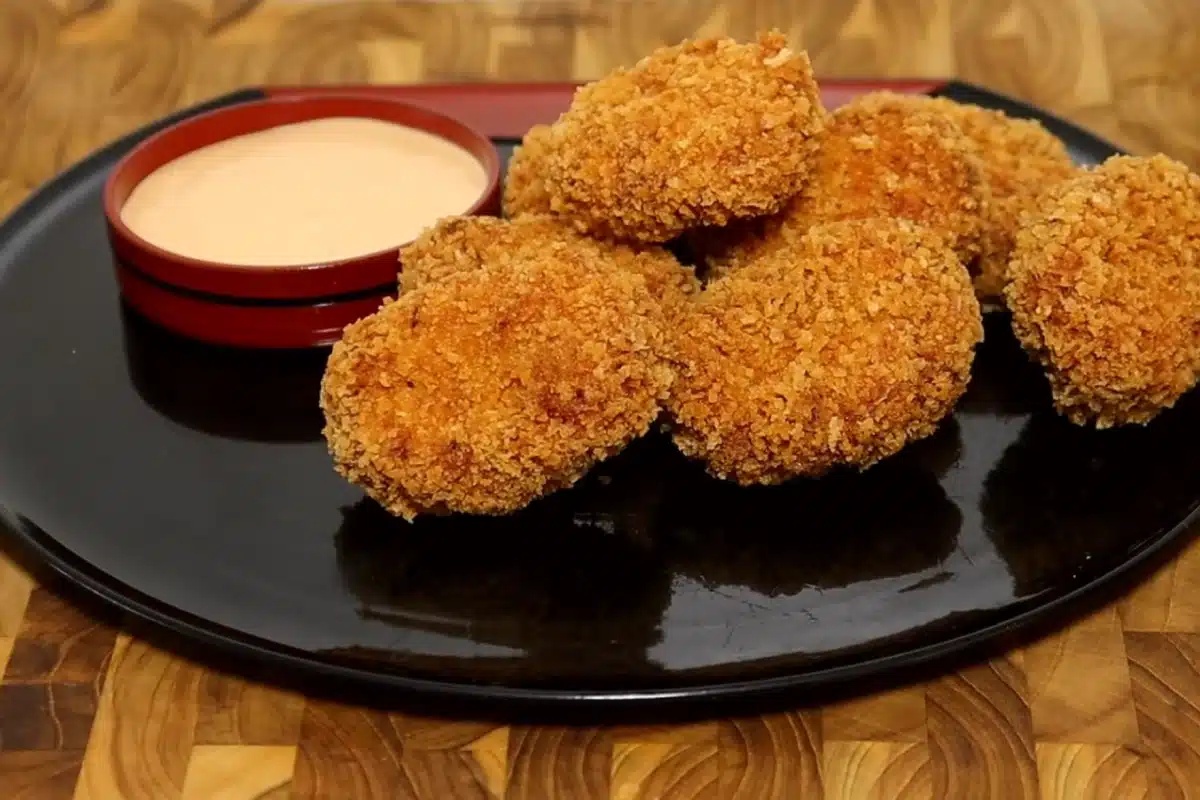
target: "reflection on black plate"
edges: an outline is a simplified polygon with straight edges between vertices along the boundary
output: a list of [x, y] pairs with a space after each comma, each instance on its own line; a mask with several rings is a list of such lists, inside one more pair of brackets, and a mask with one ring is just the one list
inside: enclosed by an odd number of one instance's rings
[[[671, 596], [671, 578], [661, 561], [633, 540], [576, 520], [569, 508], [537, 510], [491, 525], [448, 519], [409, 526], [392, 518], [367, 500], [347, 509], [337, 537], [338, 564], [347, 588], [359, 601], [361, 618], [499, 646], [511, 654], [473, 661], [468, 673], [495, 679], [524, 671], [517, 659], [540, 662], [548, 684], [577, 680], [610, 671], [625, 675], [657, 672], [646, 655], [661, 639], [660, 621]], [[347, 652], [346, 656], [403, 663], [406, 654], [393, 651]]]
[[[346, 587], [358, 599], [360, 617], [507, 648], [504, 654], [471, 663], [471, 673], [496, 678], [522, 671], [524, 661], [537, 660], [541, 686], [581, 680], [603, 682], [606, 675], [620, 675], [625, 686], [662, 677], [663, 623], [679, 590], [729, 606], [724, 619], [762, 612], [761, 598], [801, 610], [809, 623], [822, 613], [822, 593], [832, 589], [854, 594], [884, 578], [921, 586], [916, 574], [938, 582], [950, 576], [937, 568], [954, 550], [962, 517], [933, 476], [904, 458], [865, 473], [847, 473], [819, 481], [795, 481], [785, 486], [744, 490], [712, 479], [696, 466], [683, 461], [666, 438], [655, 435], [641, 441], [568, 492], [553, 495], [512, 516], [494, 519], [451, 516], [404, 523], [364, 500], [345, 510], [337, 538], [338, 562]], [[419, 666], [424, 660], [393, 651], [347, 650], [338, 654]]]
[[[462, 697], [573, 703], [713, 698], [854, 679], [938, 655], [1025, 622], [1075, 593], [1103, 582], [1179, 534], [1200, 500], [1200, 399], [1194, 394], [1146, 429], [1095, 432], [1074, 428], [1052, 416], [1046, 383], [1013, 340], [1003, 316], [991, 316], [969, 393], [936, 435], [871, 470], [768, 488], [740, 489], [716, 481], [681, 458], [661, 431], [641, 441], [567, 491], [505, 519], [442, 518], [406, 524], [387, 516], [334, 473], [324, 446], [316, 403], [323, 353], [252, 354], [193, 344], [122, 312], [110, 267], [98, 197], [105, 173], [128, 142], [76, 168], [0, 229], [0, 517], [12, 530], [10, 540], [113, 604], [227, 651], [257, 655], [284, 672]], [[1072, 149], [1096, 161], [1108, 151], [1077, 134]]]
[[907, 464], [885, 462], [863, 474], [846, 472], [811, 481], [797, 480], [783, 486], [742, 488], [712, 481], [710, 486], [699, 486], [693, 470], [676, 468], [677, 479], [667, 488], [668, 522], [655, 533], [678, 573], [690, 576], [707, 586], [743, 586], [768, 597], [798, 594], [807, 589], [840, 589], [885, 578], [910, 576], [936, 567], [952, 554], [963, 517], [933, 476], [910, 468]]
[[1147, 427], [1118, 428], [1099, 434], [1073, 425], [1043, 410], [1030, 417], [985, 481], [980, 507], [988, 534], [1011, 566], [1017, 592], [1032, 596], [1102, 567], [1092, 560], [1133, 555], [1147, 540], [1128, 537], [1128, 530], [1145, 530], [1147, 537], [1168, 532], [1178, 521], [1180, 510], [1200, 506], [1196, 483], [1200, 470], [1200, 442], [1197, 438], [1197, 421], [1200, 417], [1200, 394], [1193, 392]]
[[327, 353], [321, 350], [274, 351], [232, 350], [183, 338], [154, 325], [123, 304], [121, 318], [129, 378], [145, 402], [167, 417], [183, 425], [218, 436], [261, 441], [300, 442], [321, 440], [323, 419], [316, 401]]

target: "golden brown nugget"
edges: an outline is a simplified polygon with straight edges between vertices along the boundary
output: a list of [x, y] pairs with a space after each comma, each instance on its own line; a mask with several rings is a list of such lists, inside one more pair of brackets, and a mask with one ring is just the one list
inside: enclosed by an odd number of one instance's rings
[[689, 307], [669, 337], [677, 372], [668, 403], [676, 443], [684, 454], [704, 460], [714, 475], [744, 484], [772, 484], [800, 475], [819, 475], [838, 465], [865, 467], [932, 433], [967, 388], [976, 345], [982, 337], [981, 313], [966, 269], [940, 236], [903, 219], [867, 219], [815, 225], [804, 236], [738, 265], [736, 270], [710, 285]]
[[810, 226], [826, 222], [877, 217], [904, 218], [942, 233], [965, 264], [980, 254], [988, 192], [983, 170], [972, 143], [944, 113], [916, 105], [906, 96], [888, 92], [866, 94], [833, 112], [823, 133], [818, 137], [813, 172], [801, 191], [780, 214], [767, 218], [734, 223], [727, 227], [693, 231], [690, 239], [710, 270], [717, 273], [803, 234]]
[[683, 266], [668, 250], [656, 245], [634, 245], [598, 240], [579, 234], [556, 217], [531, 214], [512, 220], [483, 216], [448, 217], [438, 222], [401, 250], [400, 288], [405, 291], [461, 273], [519, 260], [572, 252], [583, 253], [600, 269], [616, 268], [642, 275], [652, 295], [669, 309], [674, 309], [700, 288], [692, 269]]
[[542, 496], [573, 484], [593, 466], [645, 432], [657, 416], [673, 374], [662, 358], [664, 331], [642, 277], [628, 272], [603, 270], [582, 252], [510, 260], [407, 292], [372, 315], [348, 326], [329, 358], [321, 389], [326, 439], [337, 471], [392, 513], [410, 520], [424, 513], [507, 514]]
[[1063, 143], [1036, 120], [1010, 117], [1001, 111], [958, 102], [945, 98], [910, 96], [909, 101], [913, 107], [930, 109], [943, 114], [956, 123], [975, 147], [989, 190], [988, 204], [984, 216], [980, 255], [974, 267], [976, 289], [981, 299], [1001, 301], [1007, 263], [1010, 257], [1021, 213], [1034, 209], [1040, 196], [1055, 185], [1077, 174], [1078, 170]]
[[723, 225], [734, 219], [774, 213], [799, 189], [811, 169], [811, 140], [822, 129], [825, 116], [807, 54], [789, 49], [785, 35], [773, 31], [746, 45], [727, 38], [692, 40], [657, 50], [630, 69], [620, 69], [578, 91], [570, 107], [550, 131], [547, 183], [554, 212], [571, 220], [582, 231], [601, 237], [662, 243], [697, 225]]
[[508, 163], [502, 200], [503, 215], [510, 219], [525, 215], [543, 215], [551, 213], [550, 196], [546, 186], [547, 146], [550, 134], [550, 125], [537, 125], [530, 129], [512, 155]]
[[1114, 425], [1147, 423], [1195, 385], [1200, 368], [1200, 178], [1182, 164], [1162, 155], [1145, 158], [1118, 156], [1051, 189], [1018, 231], [1005, 294], [1016, 336], [1048, 374], [1056, 408], [1076, 424], [1106, 428]]

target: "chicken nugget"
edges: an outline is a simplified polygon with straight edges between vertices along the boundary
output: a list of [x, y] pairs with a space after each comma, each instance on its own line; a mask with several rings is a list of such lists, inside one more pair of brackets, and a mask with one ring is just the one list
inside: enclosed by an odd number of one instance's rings
[[889, 92], [874, 92], [862, 96], [832, 112], [824, 131], [816, 139], [816, 155], [810, 179], [780, 214], [768, 218], [735, 223], [729, 227], [692, 231], [689, 241], [715, 274], [801, 235], [811, 226], [825, 222], [876, 217], [901, 217], [942, 233], [965, 264], [980, 253], [988, 191], [982, 165], [969, 138], [943, 113], [916, 105], [906, 96]]
[[401, 250], [400, 285], [405, 292], [431, 282], [442, 281], [455, 274], [536, 256], [540, 253], [575, 252], [584, 254], [600, 269], [615, 268], [642, 275], [651, 293], [667, 310], [673, 310], [700, 288], [692, 270], [682, 265], [668, 250], [656, 245], [633, 245], [592, 239], [577, 232], [553, 216], [529, 214], [513, 220], [482, 216], [449, 217], [438, 222]]
[[900, 450], [906, 443], [931, 435], [967, 388], [976, 345], [982, 337], [981, 313], [966, 268], [938, 234], [902, 219], [863, 219], [814, 225], [805, 235], [744, 262], [693, 301], [668, 336], [677, 372], [667, 407], [673, 419], [675, 442], [684, 454], [704, 460], [711, 474], [743, 484], [772, 484], [796, 476], [821, 474], [840, 464], [864, 468]]
[[319, 399], [326, 421], [324, 432], [336, 470], [393, 514], [410, 520], [420, 514], [454, 512], [500, 516], [518, 510], [539, 497], [573, 484], [594, 464], [618, 451], [653, 424], [673, 375], [662, 358], [664, 330], [640, 275], [602, 268], [586, 251], [547, 249], [532, 251], [407, 292], [375, 313], [349, 326], [330, 354]]
[[1056, 408], [1074, 423], [1104, 428], [1116, 425], [1145, 423], [1173, 404], [1196, 383], [1200, 368], [1200, 178], [1181, 163], [1158, 154], [1152, 157], [1117, 156], [1049, 190], [1036, 211], [1025, 214], [1017, 236], [1004, 293], [1016, 337], [1048, 373]]
[[550, 196], [546, 186], [546, 170], [547, 148], [550, 135], [550, 125], [536, 125], [527, 132], [520, 145], [516, 147], [508, 163], [502, 200], [503, 215], [510, 219], [529, 214], [542, 215], [551, 213]]
[[1036, 120], [1010, 117], [1000, 110], [956, 102], [947, 98], [912, 96], [907, 100], [913, 107], [930, 109], [943, 114], [956, 123], [975, 147], [989, 191], [988, 203], [984, 213], [981, 252], [973, 267], [977, 292], [982, 299], [1001, 301], [1006, 271], [1021, 213], [1035, 208], [1038, 198], [1056, 184], [1076, 174], [1078, 170], [1064, 144]]
[[553, 211], [569, 219], [582, 231], [602, 237], [662, 243], [693, 226], [725, 224], [734, 219], [774, 213], [797, 192], [810, 171], [812, 138], [822, 129], [825, 116], [807, 54], [789, 49], [785, 35], [773, 31], [746, 45], [727, 38], [692, 40], [657, 50], [630, 69], [620, 69], [578, 91], [569, 109], [551, 129], [546, 174]]

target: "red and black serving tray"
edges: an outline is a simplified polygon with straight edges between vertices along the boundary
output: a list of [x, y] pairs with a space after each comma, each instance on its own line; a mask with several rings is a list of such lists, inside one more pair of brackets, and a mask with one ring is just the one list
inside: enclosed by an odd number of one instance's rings
[[[793, 690], [854, 687], [959, 653], [970, 657], [1035, 623], [1052, 624], [1136, 574], [1138, 567], [1186, 536], [1200, 509], [1200, 394], [1194, 392], [1147, 427], [1097, 432], [1071, 426], [1052, 412], [1046, 383], [1017, 346], [1003, 314], [989, 314], [970, 392], [936, 435], [866, 473], [746, 490], [712, 480], [656, 435], [638, 442], [574, 487], [507, 519], [447, 518], [408, 525], [387, 516], [334, 473], [322, 439], [317, 397], [324, 351], [235, 351], [175, 337], [120, 305], [99, 195], [111, 166], [147, 135], [199, 111], [280, 94], [366, 93], [401, 98], [460, 118], [495, 138], [505, 154], [530, 125], [551, 120], [570, 102], [572, 85], [257, 88], [238, 92], [168, 118], [110, 145], [44, 186], [0, 226], [0, 498], [5, 548], [95, 611], [116, 609], [136, 631], [229, 667], [322, 689], [359, 687], [378, 703], [390, 695], [530, 706], [572, 708], [687, 706]], [[932, 92], [1042, 120], [1084, 164], [1100, 162], [1116, 149], [1082, 130], [1011, 100], [959, 83], [830, 83], [823, 87], [829, 106], [870, 88]]]

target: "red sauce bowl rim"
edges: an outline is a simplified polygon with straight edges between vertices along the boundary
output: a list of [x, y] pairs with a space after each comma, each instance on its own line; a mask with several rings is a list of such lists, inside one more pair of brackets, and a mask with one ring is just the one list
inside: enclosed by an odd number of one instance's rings
[[462, 147], [480, 162], [485, 172], [486, 185], [475, 202], [461, 213], [471, 215], [499, 208], [500, 156], [491, 140], [473, 127], [439, 112], [396, 99], [341, 95], [323, 95], [319, 97], [270, 97], [214, 110], [190, 117], [149, 137], [124, 156], [111, 171], [103, 188], [103, 205], [112, 247], [118, 260], [151, 278], [172, 286], [225, 297], [273, 299], [304, 299], [332, 297], [395, 285], [400, 268], [399, 251], [407, 242], [379, 251], [342, 259], [284, 266], [262, 266], [230, 264], [195, 258], [161, 248], [138, 235], [121, 220], [122, 207], [136, 186], [157, 169], [195, 150], [236, 137], [285, 125], [336, 117], [358, 117], [378, 120], [428, 132]]

